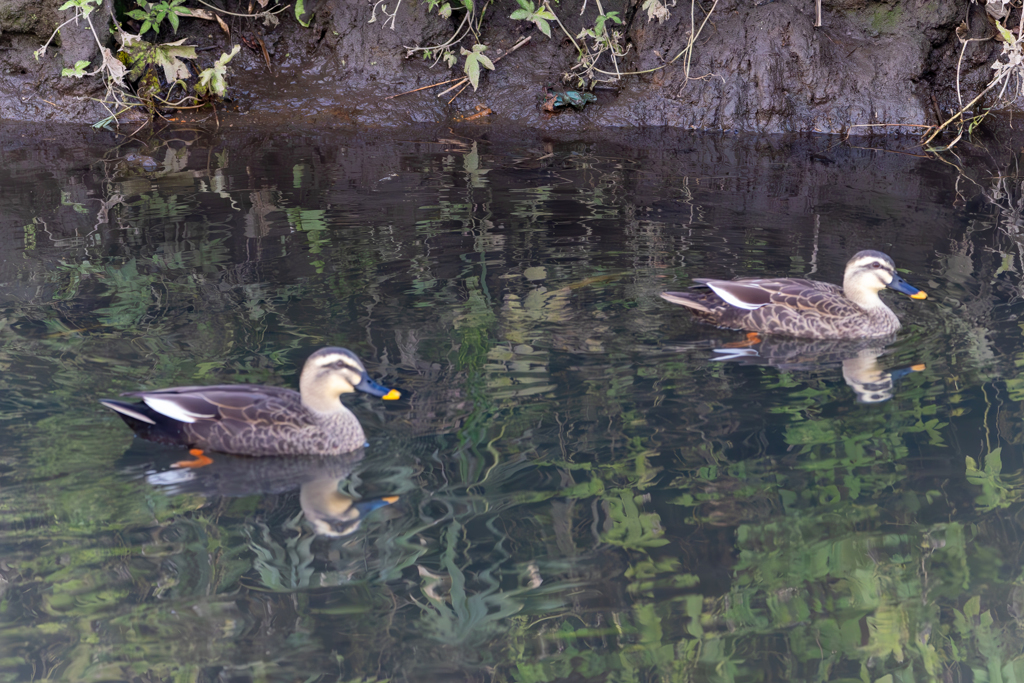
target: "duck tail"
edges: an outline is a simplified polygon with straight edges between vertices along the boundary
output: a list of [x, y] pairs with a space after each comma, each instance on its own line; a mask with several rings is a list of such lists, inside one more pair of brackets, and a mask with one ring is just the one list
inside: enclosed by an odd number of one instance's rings
[[152, 411], [144, 404], [140, 403], [130, 403], [109, 399], [102, 399], [98, 402], [119, 414], [128, 424], [134, 428], [133, 423], [141, 423], [155, 426], [156, 422], [151, 415]]
[[186, 443], [180, 428], [177, 424], [154, 411], [143, 403], [132, 403], [110, 399], [102, 399], [98, 402], [116, 412], [124, 421], [139, 437], [160, 443], [178, 445]]
[[707, 313], [712, 312], [697, 298], [703, 296], [700, 294], [696, 294], [688, 292], [670, 292], [666, 291], [660, 293], [661, 298], [673, 303], [685, 306], [695, 310]]

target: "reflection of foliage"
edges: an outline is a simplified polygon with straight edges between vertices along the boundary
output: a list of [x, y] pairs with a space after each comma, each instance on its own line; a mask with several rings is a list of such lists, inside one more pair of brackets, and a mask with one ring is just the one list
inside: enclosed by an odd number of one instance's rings
[[425, 633], [444, 644], [457, 645], [482, 642], [492, 637], [495, 630], [503, 620], [521, 610], [524, 603], [516, 600], [513, 593], [499, 590], [499, 582], [490, 569], [482, 571], [480, 578], [488, 585], [484, 590], [471, 593], [467, 591], [467, 577], [456, 561], [456, 554], [459, 543], [460, 525], [453, 521], [448, 526], [442, 538], [446, 548], [440, 557], [440, 567], [447, 579], [448, 588], [444, 596], [436, 587], [441, 581], [440, 577], [420, 567], [422, 581], [421, 590], [426, 602], [420, 605], [423, 612], [423, 628]]
[[[10, 267], [29, 294], [11, 293], [0, 323], [0, 471], [4, 485], [0, 639], [8, 645], [0, 665], [6, 678], [210, 680], [219, 675], [281, 680], [439, 678], [463, 673], [500, 680], [916, 680], [1020, 677], [1020, 502], [1015, 443], [1000, 430], [982, 461], [965, 460], [949, 423], [992, 410], [1016, 422], [1024, 391], [990, 357], [1001, 339], [967, 334], [947, 353], [944, 338], [917, 338], [893, 354], [928, 353], [929, 370], [904, 379], [894, 400], [883, 406], [856, 406], [838, 374], [726, 368], [689, 349], [666, 354], [665, 320], [651, 297], [680, 243], [669, 221], [640, 212], [624, 188], [637, 180], [631, 160], [604, 161], [585, 145], [553, 148], [554, 160], [520, 159], [516, 171], [530, 179], [511, 189], [488, 145], [450, 143], [441, 154], [378, 155], [350, 162], [288, 149], [255, 159], [188, 145], [140, 148], [141, 165], [123, 150], [86, 180], [103, 191], [104, 217], [85, 197], [50, 193], [69, 226], [63, 235], [52, 218], [22, 220], [26, 258]], [[399, 503], [345, 539], [316, 538], [299, 520], [294, 491], [229, 499], [163, 495], [119, 462], [128, 431], [93, 406], [93, 398], [143, 386], [250, 381], [293, 386], [304, 352], [328, 342], [358, 348], [411, 398], [401, 407], [354, 399], [371, 444], [365, 468], [344, 485], [366, 495], [401, 494]], [[685, 198], [691, 215], [712, 222], [708, 183], [659, 188]], [[928, 459], [968, 463], [967, 476], [930, 473]], [[976, 395], [996, 385], [1000, 401]], [[417, 180], [385, 193], [379, 186]]]
[[976, 500], [980, 511], [989, 511], [999, 508], [1006, 508], [1024, 499], [1024, 478], [1019, 474], [1011, 478], [1003, 475], [1002, 470], [1001, 448], [997, 448], [984, 456], [984, 469], [979, 469], [976, 460], [966, 455], [966, 477], [968, 482], [981, 487], [981, 491]]

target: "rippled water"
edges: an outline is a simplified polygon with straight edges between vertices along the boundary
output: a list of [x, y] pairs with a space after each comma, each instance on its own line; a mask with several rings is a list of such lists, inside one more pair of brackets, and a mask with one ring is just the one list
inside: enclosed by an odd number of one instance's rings
[[[830, 139], [743, 139], [664, 132], [566, 143], [477, 129], [380, 136], [171, 132], [147, 141], [100, 138], [70, 149], [29, 128], [0, 153], [0, 680], [451, 681], [1008, 681], [1024, 679], [1024, 564], [1022, 550], [1024, 363], [1019, 159], [1014, 156], [932, 160], [910, 147], [885, 151]], [[96, 402], [124, 391], [184, 384], [252, 382], [294, 387], [306, 355], [328, 344], [359, 353], [374, 378], [404, 392], [398, 403], [352, 397], [371, 445], [343, 459], [254, 460], [220, 456], [207, 468], [178, 468], [182, 450], [135, 440], [119, 419]], [[888, 252], [908, 281], [930, 292], [925, 303], [884, 292], [906, 326], [893, 342], [848, 346], [772, 339], [744, 348], [744, 334], [702, 326], [657, 295], [701, 277], [806, 276], [840, 283], [845, 260], [864, 247]], [[400, 496], [354, 523], [331, 526], [321, 502]]]

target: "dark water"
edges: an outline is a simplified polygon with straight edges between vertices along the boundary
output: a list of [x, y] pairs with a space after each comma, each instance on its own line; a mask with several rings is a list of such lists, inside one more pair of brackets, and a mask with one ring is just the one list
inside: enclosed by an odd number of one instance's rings
[[[209, 137], [185, 130], [146, 140], [100, 139], [76, 148], [32, 130], [8, 136], [0, 160], [0, 680], [93, 681], [1011, 681], [1024, 679], [1024, 462], [1022, 185], [1013, 153], [931, 161], [915, 150], [879, 151], [831, 139], [757, 140], [661, 133], [576, 142], [498, 136], [479, 130], [381, 137], [243, 133]], [[397, 403], [352, 397], [371, 444], [364, 452], [331, 461], [218, 459], [208, 469], [175, 468], [182, 451], [139, 441], [96, 400], [130, 390], [184, 384], [254, 382], [293, 387], [306, 355], [324, 345], [344, 346], [361, 355], [373, 377], [405, 394]], [[929, 300], [882, 294], [906, 324], [895, 341], [849, 348], [768, 340], [745, 357], [742, 334], [702, 326], [657, 295], [698, 278], [788, 274], [839, 282], [846, 259], [863, 247], [884, 250]], [[354, 499], [398, 495], [401, 499], [329, 534], [304, 495], [311, 483]]]

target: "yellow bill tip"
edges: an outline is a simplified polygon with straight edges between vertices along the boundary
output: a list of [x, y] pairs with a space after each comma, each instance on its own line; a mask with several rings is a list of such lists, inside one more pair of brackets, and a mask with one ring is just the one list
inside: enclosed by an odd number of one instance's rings
[[382, 400], [396, 400], [401, 398], [401, 393], [395, 389], [391, 389], [389, 392], [382, 397]]
[[392, 496], [385, 496], [380, 499], [384, 501], [389, 504], [392, 504], [398, 501], [400, 497], [396, 495]]
[[912, 365], [910, 369], [913, 371], [918, 372], [924, 371], [926, 369], [926, 365], [924, 364], [914, 364], [916, 365]]
[[927, 299], [927, 294], [924, 290], [919, 290], [918, 292], [910, 296], [911, 298], [921, 300]]

